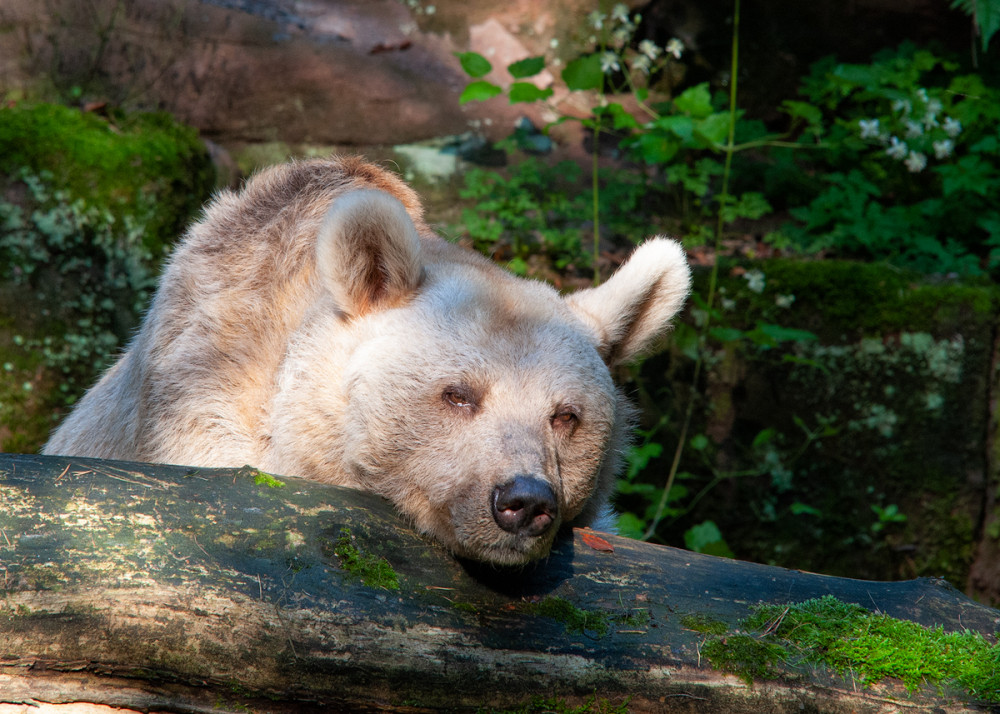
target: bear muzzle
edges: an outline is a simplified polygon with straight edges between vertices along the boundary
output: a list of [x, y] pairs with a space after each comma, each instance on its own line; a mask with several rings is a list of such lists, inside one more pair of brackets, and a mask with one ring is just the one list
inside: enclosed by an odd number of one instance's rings
[[518, 536], [537, 537], [546, 534], [558, 520], [559, 512], [558, 502], [552, 488], [543, 480], [530, 475], [519, 474], [512, 479], [496, 487], [491, 494], [491, 509], [494, 520], [501, 529]]

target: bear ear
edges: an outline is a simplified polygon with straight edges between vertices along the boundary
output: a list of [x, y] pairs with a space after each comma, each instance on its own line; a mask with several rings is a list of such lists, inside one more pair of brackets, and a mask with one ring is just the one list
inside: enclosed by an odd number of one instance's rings
[[337, 196], [328, 212], [317, 237], [316, 254], [318, 275], [343, 312], [351, 316], [357, 316], [396, 305], [408, 298], [418, 287], [422, 278], [421, 245], [419, 236], [412, 220], [401, 202], [386, 192], [363, 188]]
[[669, 327], [671, 318], [681, 309], [690, 289], [690, 273], [683, 247], [676, 241], [655, 237], [641, 245], [607, 282], [597, 287], [576, 292], [566, 298], [568, 305], [593, 331], [596, 337], [598, 350], [607, 364], [613, 366], [627, 362], [649, 349]]

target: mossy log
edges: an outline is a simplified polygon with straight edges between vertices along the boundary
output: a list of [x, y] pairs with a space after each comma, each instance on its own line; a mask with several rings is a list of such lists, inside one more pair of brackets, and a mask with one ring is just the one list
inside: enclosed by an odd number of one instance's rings
[[702, 555], [583, 530], [566, 535], [546, 560], [514, 572], [459, 561], [400, 521], [387, 503], [371, 494], [261, 473], [253, 469], [215, 470], [52, 457], [0, 455], [0, 712], [21, 711], [19, 704], [39, 705], [30, 711], [59, 711], [61, 703], [84, 702], [140, 711], [226, 712], [490, 710], [524, 707], [540, 695], [576, 707], [592, 697], [607, 711], [742, 712], [976, 710], [990, 707], [947, 685], [910, 690], [891, 678], [866, 688], [844, 673], [792, 659], [776, 663], [773, 677], [753, 680], [715, 669], [702, 652], [711, 635], [691, 623], [712, 622], [732, 634], [756, 603], [788, 603], [829, 595], [895, 617], [954, 631], [970, 629], [995, 642], [1000, 612], [977, 604], [937, 579], [889, 583], [848, 580]]

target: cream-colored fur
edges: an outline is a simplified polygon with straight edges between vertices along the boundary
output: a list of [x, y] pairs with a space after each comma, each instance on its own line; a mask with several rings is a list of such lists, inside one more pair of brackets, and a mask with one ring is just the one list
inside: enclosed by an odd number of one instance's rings
[[[631, 408], [612, 382], [610, 368], [647, 350], [668, 328], [689, 290], [689, 272], [680, 245], [665, 239], [651, 239], [604, 285], [563, 298], [549, 286], [513, 276], [480, 256], [439, 239], [425, 226], [417, 196], [393, 175], [355, 158], [287, 164], [258, 174], [238, 193], [226, 192], [217, 197], [175, 250], [139, 333], [118, 363], [89, 391], [45, 446], [45, 453], [224, 467], [252, 464], [267, 471], [371, 490], [389, 499], [420, 528], [463, 556], [499, 563], [519, 563], [545, 555], [560, 524], [589, 525], [604, 512], [628, 436]], [[497, 486], [525, 474], [548, 484], [558, 504], [554, 525], [539, 536], [514, 533], [499, 527], [490, 505]]]

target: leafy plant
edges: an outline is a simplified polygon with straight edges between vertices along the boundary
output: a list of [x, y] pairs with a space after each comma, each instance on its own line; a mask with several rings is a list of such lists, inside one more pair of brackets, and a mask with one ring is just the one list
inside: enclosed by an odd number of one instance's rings
[[789, 112], [808, 121], [812, 131], [823, 138], [829, 151], [811, 156], [810, 170], [819, 176], [815, 195], [808, 203], [790, 210], [797, 221], [770, 238], [775, 244], [805, 251], [886, 261], [925, 272], [972, 274], [1000, 269], [1000, 211], [992, 198], [1000, 193], [1000, 92], [983, 84], [978, 75], [959, 75], [955, 64], [906, 43], [894, 51], [879, 53], [870, 65], [839, 64], [830, 59], [815, 64], [800, 91], [809, 101], [785, 104]]
[[43, 364], [61, 376], [58, 388], [67, 402], [72, 402], [131, 332], [154, 287], [157, 268], [169, 245], [214, 186], [214, 169], [195, 132], [174, 122], [166, 115], [119, 115], [110, 121], [65, 107], [42, 105], [14, 105], [0, 109], [0, 184], [11, 199], [0, 202], [0, 277], [36, 294], [48, 306], [50, 336], [42, 338], [15, 337], [15, 346], [43, 355]]

